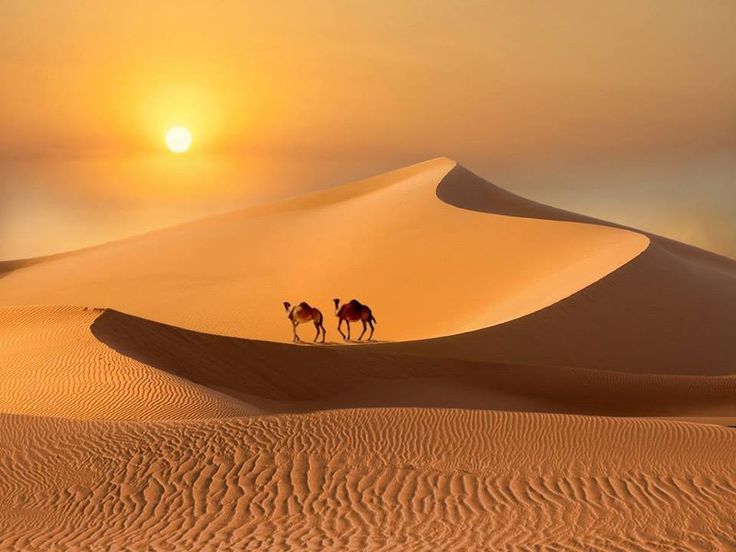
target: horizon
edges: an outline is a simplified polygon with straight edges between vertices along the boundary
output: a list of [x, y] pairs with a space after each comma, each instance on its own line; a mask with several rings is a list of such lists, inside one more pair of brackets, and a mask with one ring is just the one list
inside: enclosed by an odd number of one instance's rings
[[[278, 8], [225, 1], [212, 11], [199, 2], [121, 3], [6, 1], [0, 27], [0, 68], [9, 84], [0, 93], [0, 260], [27, 258], [90, 246], [222, 212], [350, 182], [441, 155], [449, 156], [490, 182], [529, 199], [658, 234], [736, 258], [736, 190], [732, 175], [736, 173], [736, 70], [729, 58], [736, 45], [730, 26], [736, 6], [728, 1], [699, 4], [653, 0], [632, 6], [593, 5], [577, 0], [545, 5], [530, 1], [512, 5], [471, 3], [458, 10], [451, 2], [406, 3], [399, 6], [319, 3], [305, 7], [296, 1]], [[163, 142], [167, 129], [178, 124], [190, 128], [193, 145], [187, 153], [171, 154]]]
[[[253, 208], [290, 201], [305, 196], [327, 192], [331, 189], [353, 185], [377, 176], [381, 176], [400, 171], [407, 168], [425, 164], [442, 159], [446, 159], [467, 170], [467, 167], [455, 159], [445, 156], [438, 156], [413, 163], [393, 168], [381, 173], [358, 178], [345, 182], [324, 186], [319, 186], [312, 189], [269, 199], [257, 200], [247, 205], [218, 211], [205, 213], [168, 224], [146, 228], [134, 233], [112, 237], [111, 240], [89, 243], [76, 248], [55, 251], [45, 254], [28, 257], [18, 257], [10, 259], [0, 258], [0, 265], [4, 262], [41, 260], [47, 257], [70, 254], [144, 236], [148, 234], [164, 231], [192, 223], [196, 223], [219, 217], [248, 211]], [[614, 227], [618, 226], [640, 232], [644, 235], [649, 234], [666, 238], [671, 238], [643, 228], [635, 228], [619, 222], [600, 219], [604, 223], [609, 223]], [[507, 191], [511, 191], [487, 180], [476, 173], [469, 171], [491, 185]], [[592, 216], [588, 213], [570, 211], [571, 213], [586, 216]], [[702, 248], [706, 251], [728, 257], [728, 255]], [[535, 199], [516, 194], [520, 198], [533, 200]], [[699, 247], [693, 243], [681, 242], [694, 247]], [[560, 207], [552, 204], [544, 204], [551, 207]]]

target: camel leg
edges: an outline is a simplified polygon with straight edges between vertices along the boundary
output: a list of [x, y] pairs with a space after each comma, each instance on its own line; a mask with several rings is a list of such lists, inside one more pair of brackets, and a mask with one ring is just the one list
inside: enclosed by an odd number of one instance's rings
[[371, 329], [368, 339], [368, 341], [371, 341], [374, 333], [374, 325], [372, 321], [368, 321], [369, 327], [370, 325], [370, 331]]
[[363, 320], [362, 322], [363, 330], [358, 339], [358, 341], [361, 341], [367, 329], [366, 321]]
[[293, 342], [295, 342], [295, 343], [300, 341], [300, 339], [298, 335], [296, 330], [298, 323], [294, 322], [293, 322]]
[[346, 336], [341, 329], [342, 323], [343, 323], [343, 319], [340, 319], [337, 328], [343, 339], [343, 340], [347, 341], [347, 337]]
[[325, 342], [326, 334], [326, 330], [323, 324], [321, 322], [320, 326], [322, 331], [322, 336], [321, 343], [323, 343]]
[[318, 322], [314, 322], [315, 327], [316, 329], [316, 333], [315, 337], [313, 341], [316, 343], [321, 333], [320, 326]]
[[347, 330], [347, 341], [350, 341], [351, 337], [350, 336], [350, 321], [348, 320], [346, 320]]

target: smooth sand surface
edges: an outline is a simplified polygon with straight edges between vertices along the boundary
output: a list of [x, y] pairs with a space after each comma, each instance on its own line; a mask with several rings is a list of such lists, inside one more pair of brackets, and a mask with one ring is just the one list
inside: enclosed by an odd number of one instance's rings
[[[281, 305], [306, 300], [323, 311], [332, 340], [337, 336], [332, 298], [357, 298], [373, 307], [380, 325], [379, 339], [393, 341], [430, 338], [478, 329], [526, 315], [572, 294], [626, 263], [647, 247], [649, 240], [641, 234], [592, 224], [490, 215], [456, 208], [436, 197], [437, 184], [457, 164], [447, 159], [437, 159], [360, 182], [268, 206], [199, 221], [39, 263], [10, 272], [0, 280], [0, 305], [39, 304], [101, 306], [199, 331], [275, 341], [291, 341], [291, 329]], [[312, 326], [301, 329], [305, 337], [313, 338]]]
[[[736, 262], [685, 245], [531, 202], [494, 186], [447, 159], [439, 159], [327, 191], [58, 256], [0, 263], [0, 551], [368, 550], [736, 550], [736, 427], [736, 387]], [[378, 344], [337, 344], [331, 297], [361, 298], [376, 311]], [[323, 346], [285, 344], [292, 332], [280, 302], [307, 299], [324, 311], [329, 342]], [[312, 337], [312, 326], [299, 328], [304, 338]]]
[[[690, 374], [733, 374], [736, 370], [736, 261], [655, 235], [647, 234], [652, 242], [644, 252], [604, 278], [559, 302], [507, 323], [449, 338], [387, 347], [415, 354], [439, 355], [478, 360], [489, 359], [535, 365], [571, 366], [619, 371]], [[492, 185], [460, 167], [456, 167], [438, 186], [438, 197], [456, 206], [489, 213], [611, 225], [591, 218], [531, 202]]]

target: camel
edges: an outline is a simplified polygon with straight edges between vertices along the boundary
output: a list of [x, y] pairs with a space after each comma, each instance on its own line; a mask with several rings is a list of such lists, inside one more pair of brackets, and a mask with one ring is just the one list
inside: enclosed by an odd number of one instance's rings
[[[371, 341], [374, 333], [374, 325], [377, 321], [373, 315], [371, 309], [367, 306], [354, 299], [340, 306], [340, 302], [338, 298], [334, 299], [335, 307], [335, 313], [339, 320], [337, 328], [345, 341], [350, 341], [350, 321], [361, 321], [363, 326], [363, 330], [358, 339], [358, 341], [362, 340], [368, 326], [370, 326], [370, 334], [367, 341]], [[341, 328], [343, 321], [347, 323], [347, 336], [342, 332]]]
[[322, 336], [321, 342], [325, 343], [326, 331], [323, 325], [323, 314], [316, 308], [311, 307], [308, 303], [302, 302], [292, 308], [290, 302], [284, 302], [283, 304], [289, 319], [292, 323], [293, 327], [293, 340], [295, 343], [301, 341], [297, 333], [297, 326], [302, 323], [313, 321], [317, 332], [314, 339], [315, 343], [318, 339], [321, 332]]

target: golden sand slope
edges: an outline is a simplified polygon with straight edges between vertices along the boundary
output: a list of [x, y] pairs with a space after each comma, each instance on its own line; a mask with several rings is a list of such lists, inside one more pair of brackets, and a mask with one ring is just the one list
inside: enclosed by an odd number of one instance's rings
[[[356, 183], [264, 207], [213, 218], [47, 260], [7, 273], [0, 280], [0, 305], [51, 304], [106, 307], [200, 331], [287, 342], [292, 334], [280, 303], [309, 300], [328, 317], [329, 337], [335, 339], [332, 297], [358, 298], [374, 307], [380, 326], [378, 338], [389, 341], [430, 338], [482, 328], [528, 314], [581, 290], [638, 255], [649, 243], [641, 234], [592, 224], [502, 216], [460, 209], [436, 197], [437, 184], [457, 165], [449, 159], [437, 159]], [[314, 330], [310, 327], [301, 330], [311, 339]]]
[[81, 418], [128, 419], [157, 419], [196, 418], [247, 414], [256, 412], [231, 397], [203, 387], [169, 373], [158, 370], [119, 353], [95, 339], [89, 328], [102, 311], [94, 309], [54, 307], [5, 308], [0, 310], [0, 412]]
[[629, 416], [720, 417], [725, 424], [736, 420], [736, 376], [684, 376], [617, 373], [557, 367], [516, 365], [390, 354], [373, 347], [301, 347], [199, 333], [110, 311], [65, 307], [0, 307], [0, 362], [3, 384], [0, 388], [0, 412], [86, 419], [149, 420], [222, 417], [259, 413], [302, 412], [337, 408], [382, 407], [446, 407]]
[[188, 551], [243, 550], [385, 551], [486, 550], [637, 550], [644, 551], [731, 550], [736, 548], [736, 430], [676, 422], [447, 410], [385, 410], [377, 409], [212, 421], [125, 423], [99, 423], [3, 416], [0, 425], [0, 464], [5, 468], [0, 483], [0, 549], [25, 551], [72, 550]]
[[[607, 370], [672, 374], [735, 374], [736, 367], [736, 261], [655, 235], [648, 235], [652, 243], [643, 253], [595, 283], [552, 305], [507, 323], [452, 337], [409, 344], [387, 345], [387, 349], [415, 354], [540, 365], [572, 366]], [[437, 190], [438, 197], [452, 205], [485, 213], [611, 225], [584, 216], [532, 202], [492, 185], [458, 166], [443, 179]]]
[[[144, 317], [205, 332], [282, 341], [291, 336], [280, 302], [307, 299], [324, 310], [329, 339], [337, 339], [331, 297], [359, 298], [371, 304], [379, 321], [377, 338], [386, 341], [417, 339], [421, 341], [382, 345], [390, 354], [408, 354], [538, 366], [562, 366], [623, 372], [703, 375], [733, 374], [736, 363], [736, 261], [652, 235], [647, 237], [594, 219], [542, 205], [506, 192], [447, 159], [437, 159], [363, 181], [264, 207], [212, 218], [127, 240], [55, 257], [0, 263], [0, 304], [69, 304], [111, 307]], [[302, 336], [311, 339], [313, 328], [302, 327]]]

